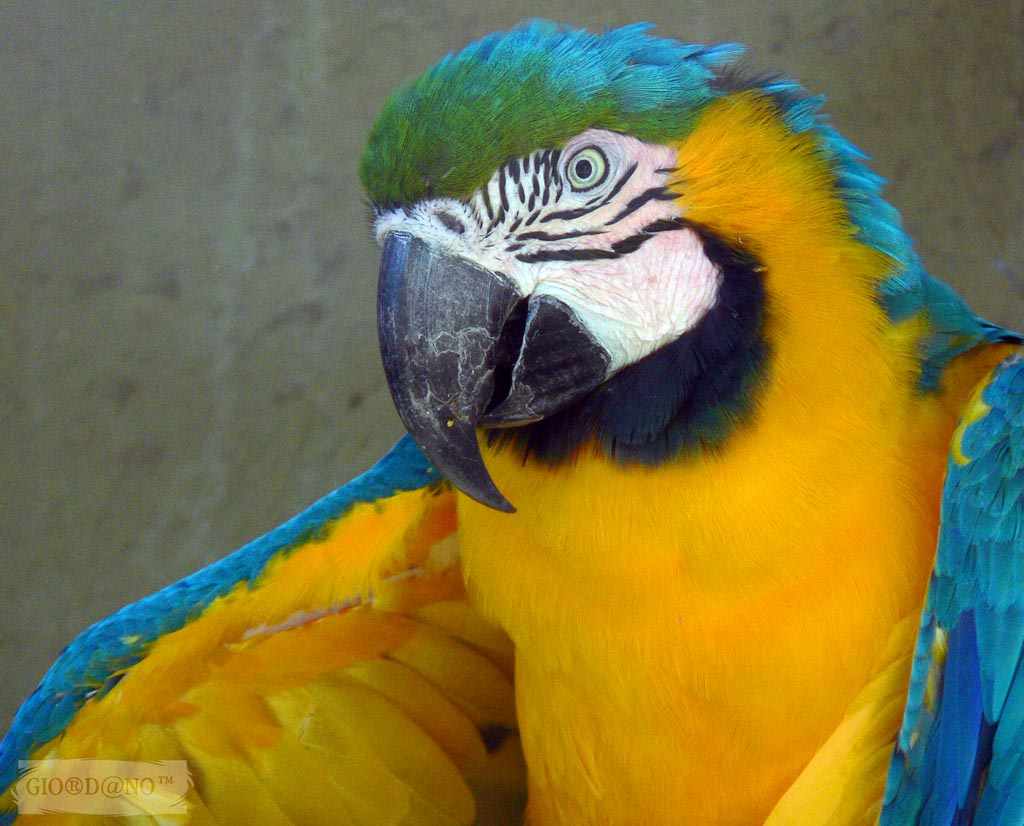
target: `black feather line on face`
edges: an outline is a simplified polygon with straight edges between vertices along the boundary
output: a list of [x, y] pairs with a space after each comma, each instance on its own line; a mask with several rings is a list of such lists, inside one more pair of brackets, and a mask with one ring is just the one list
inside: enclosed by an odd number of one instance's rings
[[649, 188], [629, 201], [617, 215], [607, 222], [606, 226], [611, 226], [638, 210], [652, 200], [675, 200], [678, 196], [667, 187], [663, 186]]
[[603, 231], [597, 230], [578, 230], [562, 233], [548, 233], [544, 231], [533, 231], [521, 233], [516, 236], [516, 241], [523, 242], [529, 240], [552, 241], [567, 240], [576, 238], [603, 234]]
[[488, 220], [493, 222], [494, 218], [494, 213], [489, 194], [489, 187], [484, 187], [481, 192], [482, 196], [482, 201], [485, 208], [486, 215]]
[[657, 465], [694, 451], [715, 450], [754, 413], [756, 397], [766, 378], [770, 349], [764, 335], [766, 313], [762, 266], [751, 253], [729, 244], [705, 228], [689, 224], [688, 228], [698, 233], [707, 256], [723, 273], [716, 303], [692, 330], [641, 360], [625, 368], [588, 395], [541, 421], [522, 427], [488, 432], [489, 443], [508, 446], [523, 456], [554, 465], [568, 460], [585, 444], [596, 441], [609, 456], [619, 461]]
[[501, 205], [503, 214], [509, 211], [510, 207], [507, 190], [506, 166], [502, 166], [499, 171], [499, 179], [498, 186]]
[[[686, 222], [682, 218], [658, 219], [644, 227], [639, 232], [614, 242], [607, 248], [566, 248], [551, 250], [541, 250], [531, 253], [521, 253], [516, 255], [517, 259], [525, 263], [560, 261], [582, 261], [620, 258], [635, 251], [655, 234], [661, 232], [678, 230], [686, 227]], [[551, 234], [540, 231], [531, 231], [515, 236], [516, 242], [508, 247], [508, 251], [519, 250], [522, 246], [521, 242], [527, 240], [542, 240], [547, 241], [566, 240], [586, 236], [602, 235], [607, 233], [600, 231], [581, 231], [558, 234]]]
[[[589, 214], [601, 208], [599, 205], [588, 208], [583, 207], [560, 211], [550, 213], [544, 216], [540, 219], [540, 223], [544, 223], [556, 220], [564, 220], [571, 221]], [[559, 187], [556, 198], [561, 195], [561, 188]]]

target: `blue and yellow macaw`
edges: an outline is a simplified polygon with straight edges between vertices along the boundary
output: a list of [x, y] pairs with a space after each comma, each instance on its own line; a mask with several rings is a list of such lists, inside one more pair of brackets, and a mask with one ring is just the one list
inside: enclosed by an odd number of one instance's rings
[[[361, 165], [382, 253], [378, 321], [386, 375], [409, 434], [370, 471], [232, 556], [92, 626], [68, 647], [18, 714], [0, 749], [0, 809], [15, 820], [18, 760], [61, 758], [188, 761], [188, 814], [144, 822], [425, 824], [498, 823], [561, 824], [1015, 824], [1024, 822], [1024, 372], [1020, 337], [979, 320], [952, 290], [926, 275], [876, 177], [797, 84], [738, 71], [736, 47], [685, 46], [636, 25], [598, 35], [534, 21], [468, 46], [394, 92], [373, 129]], [[26, 823], [79, 823], [74, 814], [23, 817]]]

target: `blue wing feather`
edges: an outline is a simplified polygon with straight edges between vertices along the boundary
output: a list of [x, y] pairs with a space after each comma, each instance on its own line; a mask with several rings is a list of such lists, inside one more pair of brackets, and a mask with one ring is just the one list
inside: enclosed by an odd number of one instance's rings
[[1024, 539], [1024, 355], [1018, 353], [1002, 363], [987, 382], [960, 432], [960, 454], [950, 458], [942, 505], [942, 520], [936, 561], [923, 618], [904, 721], [890, 771], [881, 824], [940, 826], [959, 824], [991, 825], [1024, 823]]
[[11, 728], [0, 744], [0, 790], [10, 785], [17, 777], [17, 762], [64, 730], [85, 700], [107, 693], [124, 671], [143, 657], [152, 640], [186, 625], [218, 597], [228, 592], [240, 582], [253, 581], [272, 559], [298, 545], [358, 503], [375, 501], [401, 492], [441, 483], [440, 474], [430, 465], [413, 441], [406, 435], [370, 470], [328, 495], [292, 519], [216, 563], [136, 603], [129, 605], [85, 630], [62, 653], [15, 717]]

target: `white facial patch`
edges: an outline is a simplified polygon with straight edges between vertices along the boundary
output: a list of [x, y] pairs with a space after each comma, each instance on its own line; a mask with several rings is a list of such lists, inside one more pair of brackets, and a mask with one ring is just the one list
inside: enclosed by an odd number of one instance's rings
[[560, 149], [542, 150], [522, 159], [509, 159], [470, 200], [432, 199], [378, 215], [374, 227], [379, 242], [391, 231], [409, 232], [510, 278], [524, 296], [545, 295], [559, 299], [572, 309], [611, 356], [610, 373], [642, 359], [694, 327], [715, 304], [722, 277], [720, 269], [706, 257], [700, 237], [687, 223], [672, 185], [678, 180], [676, 151], [672, 147], [649, 144], [619, 133], [594, 128], [570, 140]]
[[654, 352], [694, 327], [715, 304], [722, 273], [704, 254], [703, 245], [696, 233], [688, 228], [657, 234], [631, 254], [616, 259], [585, 262], [543, 279], [533, 294], [553, 296], [570, 306], [611, 356], [610, 372], [614, 372]]

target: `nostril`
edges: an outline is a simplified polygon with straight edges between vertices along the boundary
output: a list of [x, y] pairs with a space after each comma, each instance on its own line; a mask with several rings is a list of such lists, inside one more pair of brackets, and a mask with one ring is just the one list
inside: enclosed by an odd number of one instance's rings
[[453, 232], [460, 235], [464, 233], [466, 228], [463, 222], [453, 214], [443, 211], [436, 213], [438, 218], [444, 226]]

